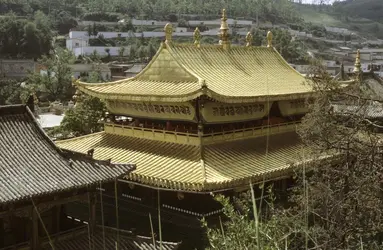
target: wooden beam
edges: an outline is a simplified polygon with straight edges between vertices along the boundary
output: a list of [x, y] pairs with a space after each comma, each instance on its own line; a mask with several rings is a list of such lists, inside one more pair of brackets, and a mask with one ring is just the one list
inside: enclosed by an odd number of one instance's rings
[[[78, 195], [65, 198], [61, 199], [44, 202], [37, 204], [40, 205], [60, 205], [68, 203], [86, 199], [86, 194], [81, 194], [83, 195]], [[14, 213], [27, 210], [29, 211], [32, 209], [32, 205], [28, 205], [18, 208], [16, 208], [5, 211], [0, 212], [0, 218], [7, 217]]]

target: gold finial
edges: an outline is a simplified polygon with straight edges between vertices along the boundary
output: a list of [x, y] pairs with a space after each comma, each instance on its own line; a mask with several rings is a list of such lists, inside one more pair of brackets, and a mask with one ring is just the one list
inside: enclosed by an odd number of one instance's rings
[[248, 32], [246, 36], [246, 40], [247, 44], [246, 42], [246, 47], [250, 47], [252, 44], [253, 38], [253, 34], [252, 36], [251, 32]]
[[173, 41], [172, 40], [172, 36], [173, 30], [172, 25], [171, 23], [167, 23], [164, 28], [166, 41], [169, 42]]
[[194, 44], [198, 47], [200, 47], [200, 42], [201, 36], [200, 31], [198, 27], [197, 26], [193, 34], [194, 38]]
[[224, 9], [223, 8], [221, 21], [220, 34], [220, 44], [222, 44], [224, 49], [228, 49], [230, 48], [229, 33], [229, 29], [228, 25], [226, 21], [227, 21], [226, 10]]
[[272, 43], [273, 35], [271, 31], [268, 31], [267, 36], [267, 40], [268, 44], [267, 47], [272, 48], [273, 47]]
[[72, 78], [72, 86], [76, 86], [80, 81], [80, 79], [76, 79], [73, 75]]
[[354, 73], [359, 73], [361, 72], [361, 68], [360, 55], [360, 50], [358, 49], [357, 51], [356, 58], [354, 66]]

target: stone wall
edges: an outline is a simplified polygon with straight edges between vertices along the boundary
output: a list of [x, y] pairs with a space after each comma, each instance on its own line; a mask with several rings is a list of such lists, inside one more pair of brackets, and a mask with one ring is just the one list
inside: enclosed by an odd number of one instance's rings
[[36, 68], [36, 63], [32, 60], [9, 60], [3, 59], [5, 60], [0, 60], [0, 69], [1, 77], [12, 78], [18, 79], [23, 78], [28, 76], [30, 72], [35, 72]]

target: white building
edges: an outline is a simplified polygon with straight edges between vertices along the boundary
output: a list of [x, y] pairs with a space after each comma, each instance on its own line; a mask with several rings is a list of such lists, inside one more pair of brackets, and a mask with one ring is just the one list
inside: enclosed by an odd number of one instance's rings
[[71, 51], [72, 51], [76, 48], [83, 47], [87, 47], [89, 42], [89, 39], [79, 38], [70, 38], [66, 40], [66, 48]]
[[178, 33], [182, 33], [187, 32], [187, 28], [185, 27], [176, 27], [175, 32]]
[[346, 35], [350, 35], [353, 33], [349, 30], [344, 28], [333, 27], [325, 26], [326, 31], [329, 32], [340, 34]]
[[[221, 24], [221, 19], [217, 19], [215, 20], [189, 20], [188, 23], [191, 26], [205, 25], [208, 26], [220, 26]], [[253, 25], [253, 21], [249, 20], [237, 20], [229, 18], [228, 20], [227, 18], [227, 24], [230, 26], [236, 25], [243, 26], [251, 26]]]
[[117, 38], [121, 37], [122, 38], [131, 37], [135, 37], [135, 33], [131, 31], [127, 32], [113, 32], [105, 31], [101, 31], [97, 33], [97, 37], [102, 36], [105, 38]]
[[[87, 47], [83, 47], [75, 48], [72, 50], [75, 56], [77, 57], [81, 55], [90, 55], [96, 51], [98, 55], [103, 56], [107, 56], [108, 54], [105, 49], [109, 49], [109, 54], [112, 56], [119, 56], [119, 52], [121, 48], [122, 47], [116, 47], [96, 46], [85, 46]], [[130, 55], [130, 46], [125, 46], [123, 56], [127, 56]]]
[[70, 31], [69, 34], [69, 38], [72, 39], [77, 38], [82, 39], [89, 40], [89, 35], [87, 31]]

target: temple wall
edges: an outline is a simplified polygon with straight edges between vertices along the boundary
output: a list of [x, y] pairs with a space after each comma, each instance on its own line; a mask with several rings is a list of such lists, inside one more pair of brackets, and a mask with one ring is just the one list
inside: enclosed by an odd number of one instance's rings
[[[202, 105], [201, 114], [204, 123], [210, 124], [229, 123], [246, 121], [259, 120], [269, 115], [272, 105], [276, 105], [280, 112], [280, 117], [285, 117], [304, 114], [308, 112], [308, 108], [304, 99], [300, 99], [298, 100], [291, 100], [272, 102], [244, 103], [229, 103], [207, 102]], [[144, 102], [131, 102], [107, 101], [107, 107], [110, 112], [114, 114], [124, 115], [133, 117], [154, 119], [197, 122], [196, 112], [195, 108], [191, 102], [176, 103]]]
[[158, 103], [136, 102], [117, 102], [107, 101], [107, 107], [110, 112], [116, 114], [125, 115], [135, 117], [149, 118], [158, 119], [168, 120], [191, 121], [196, 121], [195, 117], [196, 115], [195, 109], [192, 104], [188, 102], [180, 103]]

